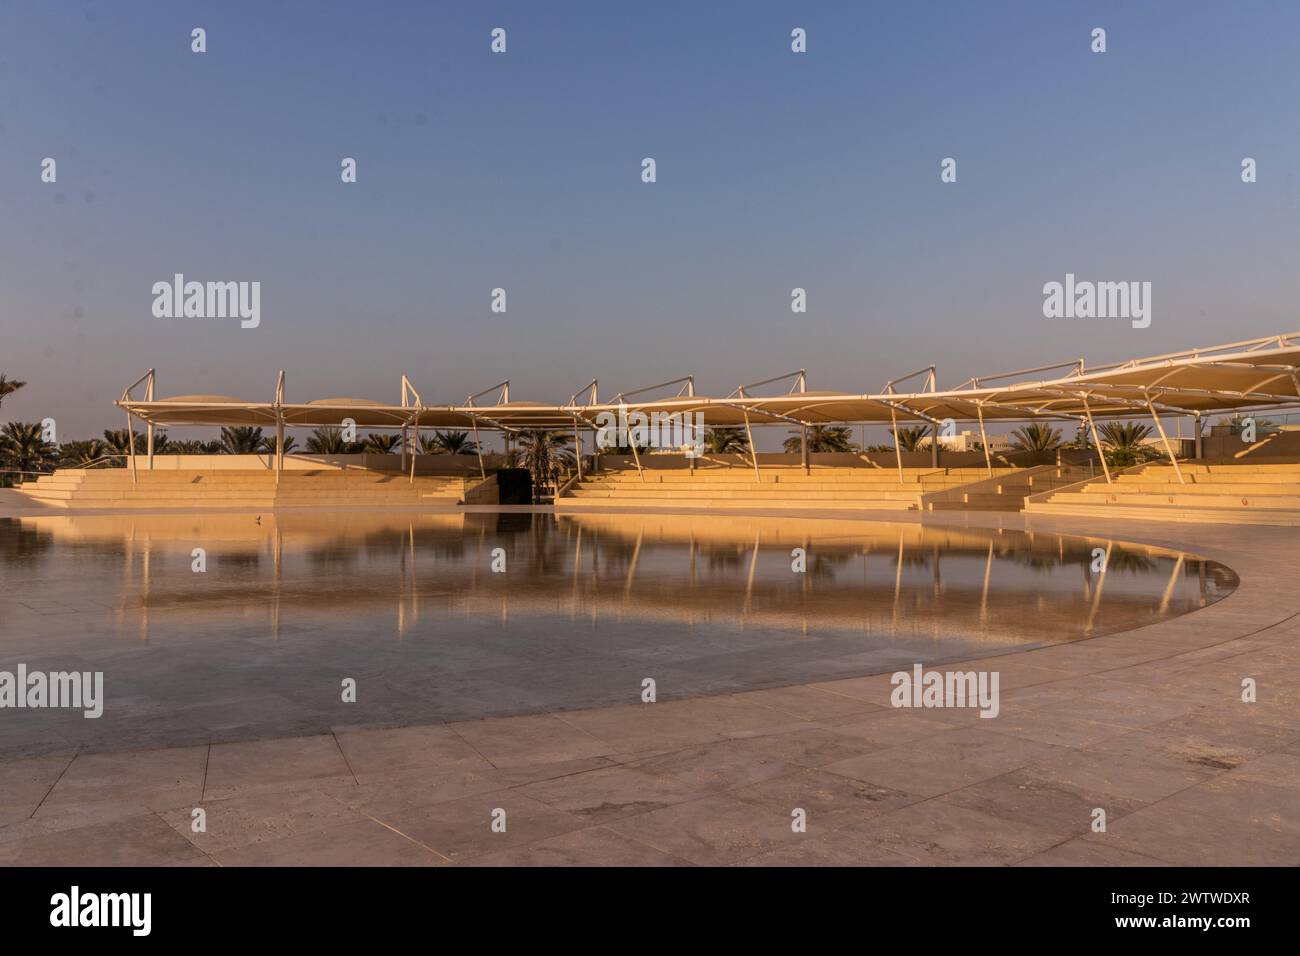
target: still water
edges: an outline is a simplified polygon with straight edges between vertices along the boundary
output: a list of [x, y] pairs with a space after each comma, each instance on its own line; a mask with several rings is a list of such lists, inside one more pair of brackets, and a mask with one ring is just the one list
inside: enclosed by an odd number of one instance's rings
[[[1225, 597], [1238, 583], [1228, 567], [1174, 551], [1099, 539], [911, 524], [743, 517], [502, 514], [353, 514], [60, 516], [0, 520], [0, 671], [101, 671], [104, 676], [104, 714], [96, 720], [65, 710], [0, 710], [0, 755], [175, 744], [321, 731], [339, 725], [431, 722], [638, 701], [643, 678], [653, 677], [661, 700], [874, 673], [1114, 633], [1192, 611]], [[1109, 552], [1106, 574], [1092, 571], [1098, 547]], [[356, 680], [356, 702], [343, 703], [341, 685]], [[800, 548], [806, 570], [795, 571]]]

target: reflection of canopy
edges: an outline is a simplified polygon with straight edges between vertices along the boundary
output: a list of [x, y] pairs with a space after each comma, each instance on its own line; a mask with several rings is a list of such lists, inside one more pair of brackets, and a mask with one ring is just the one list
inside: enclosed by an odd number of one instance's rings
[[[702, 414], [707, 425], [869, 423], [897, 419], [919, 421], [1021, 420], [1034, 417], [1146, 417], [1154, 410], [1185, 414], [1213, 413], [1300, 404], [1300, 332], [1284, 335], [1089, 368], [1082, 361], [971, 379], [954, 389], [937, 391], [932, 367], [928, 369], [929, 391], [903, 393], [890, 386], [876, 394], [800, 391], [765, 398], [746, 395], [744, 387], [721, 399], [684, 394], [665, 398], [597, 403], [593, 381], [590, 403], [547, 404], [508, 400], [508, 383], [497, 405], [423, 405], [404, 378], [402, 405], [388, 405], [363, 399], [326, 399], [308, 403], [248, 402], [224, 396], [194, 395], [143, 401], [132, 399], [129, 388], [117, 405], [153, 425], [233, 425], [338, 426], [349, 418], [358, 428], [392, 428], [406, 426], [467, 429], [478, 426], [508, 430], [569, 427], [578, 422], [593, 425], [602, 412]], [[1039, 380], [1008, 380], [1070, 366], [1066, 376]]]
[[[238, 580], [244, 605], [271, 602], [276, 628], [281, 605], [312, 613], [336, 609], [350, 613], [397, 600], [399, 630], [425, 610], [438, 615], [556, 614], [632, 616], [639, 620], [774, 627], [821, 635], [863, 631], [892, 640], [922, 635], [927, 642], [964, 636], [992, 648], [1028, 643], [1051, 643], [1138, 626], [1200, 606], [1237, 586], [1232, 572], [1212, 562], [1160, 546], [1006, 529], [824, 519], [664, 515], [532, 515], [466, 514], [377, 515], [346, 513], [321, 515], [46, 515], [18, 519], [19, 527], [89, 553], [142, 554], [140, 612], [181, 610], [189, 623], [230, 615], [228, 603], [210, 599], [213, 583], [197, 583], [188, 566], [194, 541], [204, 542], [215, 569], [223, 558], [266, 563], [266, 572]], [[525, 545], [509, 559], [519, 573], [508, 582], [483, 572], [491, 549], [515, 538]], [[1111, 553], [1106, 579], [1087, 573], [1097, 543]], [[790, 573], [791, 545], [809, 548], [808, 576]], [[1071, 565], [1079, 572], [1052, 582], [1044, 573]], [[1125, 581], [1125, 559], [1146, 574]]]

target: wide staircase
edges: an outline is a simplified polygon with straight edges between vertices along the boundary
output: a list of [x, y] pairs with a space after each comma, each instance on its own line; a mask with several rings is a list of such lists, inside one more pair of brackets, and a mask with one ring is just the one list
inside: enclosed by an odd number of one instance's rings
[[[922, 511], [1019, 511], [1024, 508], [1026, 499], [1030, 496], [1085, 480], [1093, 474], [1087, 467], [1047, 465], [1041, 465], [1022, 469], [1004, 469], [1002, 474], [995, 473], [994, 477], [926, 494], [922, 499]], [[986, 476], [988, 472], [980, 471], [981, 476]]]
[[402, 507], [445, 503], [455, 505], [464, 496], [465, 480], [459, 477], [416, 476], [414, 483], [404, 474], [352, 469], [284, 470], [277, 488], [274, 471], [207, 470], [203, 471], [141, 470], [134, 484], [130, 469], [63, 469], [18, 486], [18, 491], [49, 507], [68, 509], [271, 509], [337, 507]]
[[[643, 474], [634, 469], [600, 472], [570, 486], [555, 502], [557, 509], [576, 507], [610, 509], [681, 508], [722, 509], [728, 508], [917, 510], [925, 494], [959, 486], [988, 476], [985, 468], [907, 468], [901, 477], [896, 469], [861, 467], [813, 467], [807, 472], [799, 465], [761, 465], [758, 477], [750, 467], [699, 467], [693, 472], [684, 468], [645, 468]], [[1001, 469], [1008, 474], [1016, 469]]]
[[1300, 525], [1300, 461], [1243, 461], [1181, 462], [1182, 483], [1171, 464], [1147, 464], [1115, 474], [1110, 484], [1102, 477], [1028, 498], [1025, 511], [1036, 513], [1063, 514], [1243, 524]]

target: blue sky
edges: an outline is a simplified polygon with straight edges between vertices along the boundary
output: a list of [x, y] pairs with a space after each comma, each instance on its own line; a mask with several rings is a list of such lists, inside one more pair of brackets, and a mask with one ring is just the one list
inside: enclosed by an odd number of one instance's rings
[[[694, 372], [704, 393], [806, 366], [810, 387], [864, 391], [933, 360], [944, 386], [977, 374], [1083, 356], [1097, 362], [1294, 330], [1300, 226], [1300, 7], [1286, 3], [600, 3], [0, 2], [0, 370], [31, 383], [0, 410], [4, 420], [56, 417], [63, 439], [122, 425], [110, 402], [149, 365], [158, 368], [160, 395], [215, 391], [268, 400], [284, 367], [291, 400], [342, 394], [396, 401], [403, 372], [430, 402], [452, 402], [508, 376], [515, 399], [561, 400], [596, 375], [606, 394]], [[1041, 286], [1070, 272], [1084, 279], [1151, 281], [1154, 319], [1147, 330], [1113, 320], [1045, 320]], [[260, 280], [262, 325], [245, 331], [233, 320], [154, 318], [150, 287], [180, 271], [195, 280]], [[340, 183], [341, 157], [358, 159], [359, 182]], [[808, 289], [808, 314], [790, 313], [790, 289]], [[806, 27], [809, 53], [791, 54], [789, 33]], [[508, 53], [491, 54], [489, 31], [508, 30]], [[940, 183], [939, 162], [955, 156], [959, 181]], [[1240, 182], [1242, 157], [1258, 160], [1259, 182]], [[488, 311], [493, 287], [507, 289], [508, 313]], [[190, 29], [207, 29], [208, 53], [190, 52]], [[40, 182], [40, 161], [57, 158], [58, 183]], [[1089, 32], [1106, 28], [1108, 52], [1090, 53]], [[657, 159], [658, 183], [640, 182], [644, 156]]]

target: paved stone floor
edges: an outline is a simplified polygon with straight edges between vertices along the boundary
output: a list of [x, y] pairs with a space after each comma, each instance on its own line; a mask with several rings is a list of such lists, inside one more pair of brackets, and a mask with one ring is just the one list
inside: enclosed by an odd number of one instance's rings
[[[982, 659], [970, 667], [1001, 673], [1001, 713], [984, 720], [973, 710], [901, 710], [889, 706], [889, 674], [686, 700], [385, 729], [337, 727], [329, 734], [108, 753], [63, 753], [0, 763], [0, 864], [15, 865], [1107, 865], [1300, 865], [1300, 546], [1294, 529], [1092, 521], [948, 513], [925, 521], [1107, 535], [1192, 550], [1225, 563], [1241, 574], [1241, 585], [1229, 598], [1195, 614], [1124, 633]], [[1258, 701], [1241, 701], [1244, 678], [1257, 682]], [[1105, 833], [1090, 830], [1097, 807], [1108, 815]], [[806, 811], [806, 833], [791, 828], [794, 809]], [[193, 832], [194, 809], [206, 813], [206, 832]]]

